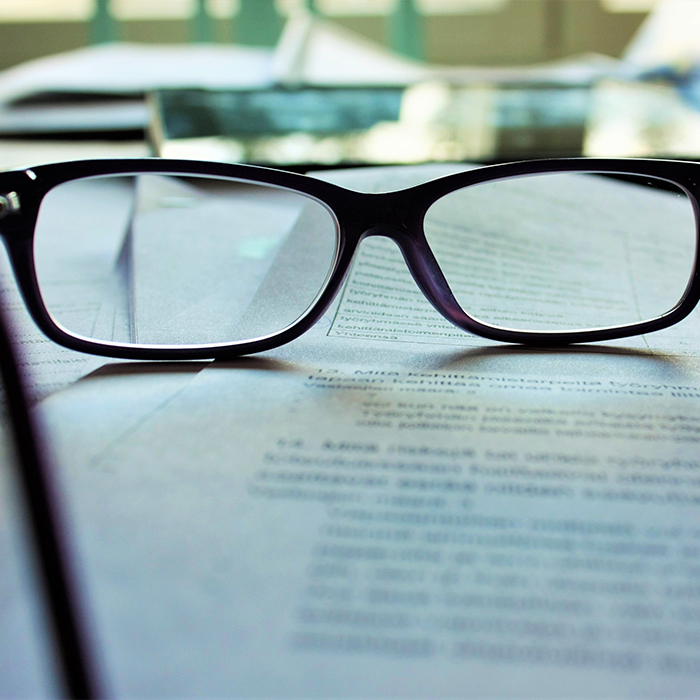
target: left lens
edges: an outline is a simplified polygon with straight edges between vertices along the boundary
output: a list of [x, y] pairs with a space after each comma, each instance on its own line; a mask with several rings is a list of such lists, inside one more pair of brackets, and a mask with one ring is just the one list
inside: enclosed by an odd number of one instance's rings
[[599, 173], [551, 173], [484, 183], [455, 191], [435, 202], [427, 213], [424, 226], [427, 239], [456, 299], [468, 315], [490, 326], [514, 330], [564, 332], [630, 325], [656, 318], [673, 309], [682, 300], [694, 270], [697, 243], [696, 222], [692, 203], [685, 192], [671, 183], [655, 178]]
[[298, 192], [246, 181], [165, 173], [147, 173], [82, 179], [61, 184], [48, 193], [41, 204], [34, 240], [36, 268], [41, 293], [50, 315], [66, 331], [85, 338], [128, 345], [171, 346], [203, 346], [256, 339], [283, 330], [305, 315], [323, 289], [335, 260], [338, 241], [336, 219], [320, 202]]

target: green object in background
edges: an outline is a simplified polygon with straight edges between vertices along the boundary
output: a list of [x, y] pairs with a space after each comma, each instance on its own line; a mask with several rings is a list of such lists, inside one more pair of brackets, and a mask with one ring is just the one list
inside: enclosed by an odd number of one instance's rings
[[92, 19], [90, 29], [90, 43], [97, 44], [110, 42], [118, 40], [118, 30], [116, 21], [109, 11], [109, 0], [95, 0], [95, 13]]
[[275, 46], [282, 30], [282, 19], [278, 13], [273, 0], [240, 0], [240, 8], [235, 21], [235, 41], [240, 44], [260, 46]]
[[390, 46], [396, 51], [408, 57], [422, 60], [424, 56], [423, 35], [423, 19], [416, 7], [415, 0], [398, 0], [398, 4], [390, 20], [389, 32]]
[[191, 41], [199, 43], [211, 43], [213, 40], [213, 36], [211, 19], [206, 9], [205, 0], [196, 0], [196, 9], [191, 21], [190, 30], [190, 35]]
[[305, 6], [308, 12], [309, 12], [313, 15], [319, 15], [321, 14], [318, 8], [315, 0], [305, 0]]

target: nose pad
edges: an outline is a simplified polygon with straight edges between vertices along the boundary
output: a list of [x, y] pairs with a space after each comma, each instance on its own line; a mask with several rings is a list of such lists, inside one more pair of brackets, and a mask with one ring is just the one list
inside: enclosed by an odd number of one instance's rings
[[469, 329], [473, 322], [464, 312], [454, 296], [445, 277], [422, 232], [418, 233], [405, 231], [391, 225], [373, 227], [365, 232], [363, 239], [372, 236], [379, 236], [390, 239], [398, 246], [410, 273], [418, 287], [434, 308], [450, 322], [464, 329]]

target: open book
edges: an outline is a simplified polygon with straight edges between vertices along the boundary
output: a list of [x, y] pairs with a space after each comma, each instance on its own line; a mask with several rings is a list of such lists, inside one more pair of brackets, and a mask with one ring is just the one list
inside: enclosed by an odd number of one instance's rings
[[[412, 291], [396, 251], [373, 239], [364, 242], [344, 292], [320, 323], [299, 340], [276, 350], [234, 362], [172, 366], [119, 364], [87, 378], [44, 402], [40, 410], [55, 441], [56, 461], [70, 506], [89, 605], [106, 674], [116, 696], [191, 695], [256, 697], [695, 698], [700, 688], [700, 544], [700, 404], [700, 320], [697, 311], [676, 327], [648, 337], [549, 351], [493, 344], [452, 330]], [[389, 190], [446, 173], [448, 165], [326, 173], [322, 176], [355, 189]], [[140, 191], [139, 208], [147, 209], [154, 193], [170, 193], [174, 183], [159, 181]], [[0, 658], [18, 659], [24, 648], [2, 636]], [[250, 281], [266, 278], [260, 259]], [[240, 302], [242, 320], [256, 295]], [[272, 262], [284, 250], [271, 246]]]

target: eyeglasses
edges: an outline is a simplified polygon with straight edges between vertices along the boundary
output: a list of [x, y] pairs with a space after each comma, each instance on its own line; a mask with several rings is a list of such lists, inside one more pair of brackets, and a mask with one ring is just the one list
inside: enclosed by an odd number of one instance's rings
[[[614, 339], [659, 330], [678, 322], [692, 311], [700, 297], [700, 274], [697, 266], [700, 165], [688, 162], [597, 159], [548, 160], [499, 165], [464, 171], [399, 191], [375, 194], [351, 191], [311, 177], [250, 166], [154, 159], [72, 162], [0, 174], [0, 227], [22, 294], [37, 325], [52, 340], [74, 350], [129, 359], [228, 358], [278, 347], [307, 331], [327, 310], [354, 266], [344, 302], [356, 309], [377, 312], [389, 323], [422, 318], [415, 285], [439, 313], [460, 329], [492, 340], [547, 346]], [[416, 285], [389, 263], [383, 246], [365, 260], [353, 262], [359, 243], [373, 236], [384, 236], [397, 244]]]

